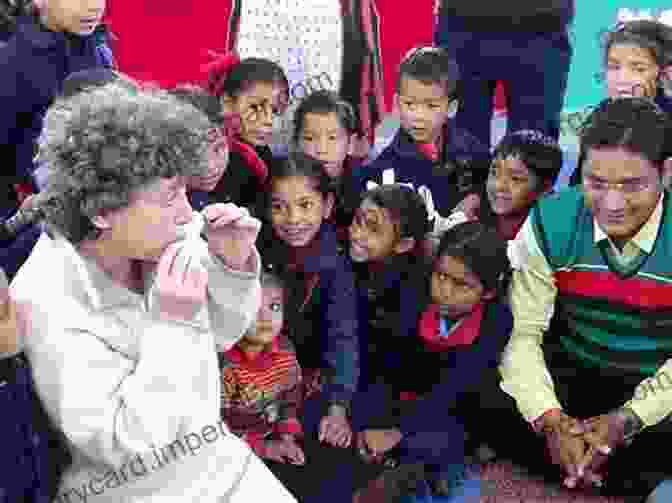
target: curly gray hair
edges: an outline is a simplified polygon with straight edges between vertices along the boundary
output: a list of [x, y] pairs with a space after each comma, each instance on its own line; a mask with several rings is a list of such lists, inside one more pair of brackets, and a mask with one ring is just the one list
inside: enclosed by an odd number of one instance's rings
[[158, 89], [131, 89], [124, 84], [112, 83], [56, 102], [46, 115], [44, 132], [40, 147], [40, 160], [46, 163], [48, 176], [45, 191], [44, 218], [47, 230], [59, 232], [74, 244], [99, 238], [100, 232], [92, 223], [94, 216], [129, 207], [135, 194], [161, 178], [203, 176], [207, 170], [208, 133], [213, 125], [202, 112]]

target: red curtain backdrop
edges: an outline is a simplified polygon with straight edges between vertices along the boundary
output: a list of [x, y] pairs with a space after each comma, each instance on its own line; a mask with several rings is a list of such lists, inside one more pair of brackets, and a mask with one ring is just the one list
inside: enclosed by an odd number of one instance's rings
[[[231, 8], [231, 0], [202, 0], [198, 2], [155, 0], [132, 1], [128, 0], [113, 0], [108, 3], [107, 21], [117, 38], [114, 44], [115, 54], [121, 70], [137, 79], [154, 82], [167, 88], [179, 83], [203, 81], [201, 66], [208, 61], [208, 50], [225, 51], [229, 15]], [[381, 43], [385, 82], [386, 105], [390, 110], [395, 89], [397, 65], [406, 52], [417, 45], [428, 45], [432, 43], [434, 19], [433, 12], [434, 0], [414, 0], [412, 10], [401, 8], [400, 0], [375, 0], [381, 19]], [[503, 95], [498, 93], [498, 105], [503, 108]]]

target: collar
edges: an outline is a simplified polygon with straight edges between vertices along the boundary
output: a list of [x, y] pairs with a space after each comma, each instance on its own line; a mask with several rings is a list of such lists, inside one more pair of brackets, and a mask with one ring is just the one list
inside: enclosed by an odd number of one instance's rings
[[[404, 129], [400, 128], [391, 146], [400, 157], [412, 158], [431, 162], [420, 150], [417, 144], [409, 134]], [[452, 132], [452, 131], [448, 124], [443, 129], [440, 139], [439, 152], [439, 161], [443, 162], [446, 155], [446, 146], [449, 142]]]
[[[646, 223], [642, 226], [638, 232], [630, 241], [630, 242], [646, 253], [651, 255], [662, 219], [663, 204], [665, 193], [664, 191], [659, 198], [658, 202], [653, 212]], [[596, 219], [593, 219], [594, 239], [594, 243], [597, 244], [605, 239], [611, 241], [608, 236], [598, 224]]]
[[228, 360], [238, 365], [249, 365], [258, 367], [268, 363], [272, 356], [279, 352], [281, 348], [280, 343], [280, 337], [276, 337], [269, 346], [256, 355], [251, 356], [241, 350], [238, 344], [234, 345], [233, 347], [224, 353]]
[[[23, 16], [17, 20], [17, 35], [28, 41], [33, 46], [40, 49], [50, 49], [60, 44], [63, 44], [68, 36], [63, 33], [50, 31], [44, 27], [36, 16]], [[83, 38], [74, 36], [72, 38]]]

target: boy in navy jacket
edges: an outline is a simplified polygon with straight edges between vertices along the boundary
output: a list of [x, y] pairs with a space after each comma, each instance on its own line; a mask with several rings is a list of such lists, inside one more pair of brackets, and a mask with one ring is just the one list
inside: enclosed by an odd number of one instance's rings
[[466, 198], [465, 203], [476, 198], [487, 177], [490, 156], [487, 148], [467, 132], [454, 127], [451, 120], [457, 111], [461, 90], [460, 69], [442, 48], [424, 47], [410, 52], [400, 64], [397, 97], [401, 127], [392, 141], [371, 164], [360, 169], [354, 181], [356, 193], [361, 193], [377, 185], [397, 183], [411, 186], [423, 197], [435, 232], [444, 228], [442, 223], [455, 207]]

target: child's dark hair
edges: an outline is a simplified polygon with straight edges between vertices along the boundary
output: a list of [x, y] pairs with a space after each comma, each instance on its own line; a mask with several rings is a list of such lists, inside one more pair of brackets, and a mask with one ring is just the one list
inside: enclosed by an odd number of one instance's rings
[[672, 64], [672, 28], [659, 22], [651, 20], [636, 20], [621, 24], [614, 30], [607, 33], [603, 42], [604, 50], [604, 61], [606, 65], [608, 59], [609, 53], [613, 45], [632, 45], [639, 47], [648, 51], [660, 69], [664, 68]]
[[326, 90], [320, 90], [312, 93], [302, 100], [295, 111], [294, 118], [294, 131], [293, 138], [295, 142], [298, 142], [305, 124], [305, 117], [307, 113], [324, 114], [335, 113], [341, 127], [350, 135], [359, 134], [360, 130], [357, 117], [352, 106], [332, 91]]
[[495, 148], [493, 154], [493, 160], [503, 160], [511, 157], [519, 159], [539, 180], [542, 186], [555, 183], [562, 167], [563, 159], [562, 150], [557, 142], [541, 132], [534, 130], [520, 130], [506, 135]]
[[398, 231], [400, 239], [413, 238], [418, 246], [429, 231], [429, 226], [427, 209], [423, 199], [416, 191], [407, 186], [399, 184], [391, 184], [377, 187], [366, 192], [362, 197], [362, 201], [368, 200], [389, 213]]
[[305, 177], [311, 180], [314, 189], [320, 193], [325, 198], [331, 193], [335, 194], [336, 188], [334, 183], [325, 171], [321, 162], [299, 152], [291, 154], [288, 158], [275, 164], [266, 183], [266, 192], [267, 198], [270, 198], [274, 183], [278, 180], [291, 177]]
[[399, 66], [397, 86], [397, 92], [399, 92], [402, 78], [410, 78], [429, 85], [438, 84], [445, 86], [447, 96], [451, 99], [457, 99], [461, 96], [462, 80], [458, 64], [448, 53], [445, 49], [434, 47], [420, 47], [412, 50], [406, 55]]
[[451, 228], [442, 235], [436, 254], [436, 260], [444, 256], [449, 256], [461, 260], [472, 272], [478, 276], [486, 291], [494, 290], [498, 296], [504, 294], [510, 275], [511, 267], [507, 252], [507, 242], [501, 238], [495, 229], [478, 222], [466, 222]]
[[228, 54], [220, 57], [220, 60], [225, 60], [224, 65], [216, 61], [211, 64], [208, 76], [208, 89], [211, 94], [220, 97], [224, 95], [234, 98], [256, 83], [281, 84], [289, 94], [289, 82], [283, 69], [276, 63], [267, 59], [252, 57], [239, 60], [232, 60], [233, 55]]
[[223, 119], [221, 105], [217, 97], [210, 93], [204, 88], [196, 85], [188, 84], [183, 84], [175, 87], [168, 92], [185, 103], [190, 104], [206, 115], [214, 125], [223, 125]]
[[581, 128], [580, 133], [581, 161], [585, 160], [587, 151], [594, 148], [623, 148], [634, 154], [640, 155], [654, 164], [658, 169], [662, 169], [663, 163], [666, 159], [672, 156], [672, 123], [667, 114], [648, 98], [622, 97], [603, 100], [585, 121]]

